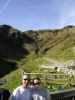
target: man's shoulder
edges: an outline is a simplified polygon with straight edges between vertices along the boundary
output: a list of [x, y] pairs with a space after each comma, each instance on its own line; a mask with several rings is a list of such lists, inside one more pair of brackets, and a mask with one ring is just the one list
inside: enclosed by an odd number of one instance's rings
[[15, 90], [14, 88], [13, 94], [16, 94], [21, 88], [21, 86], [18, 86]]
[[22, 86], [18, 86], [14, 91], [16, 91], [22, 88]]

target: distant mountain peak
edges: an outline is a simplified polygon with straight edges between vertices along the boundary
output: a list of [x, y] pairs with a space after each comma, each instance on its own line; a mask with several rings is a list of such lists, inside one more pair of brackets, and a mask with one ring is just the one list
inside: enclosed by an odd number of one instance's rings
[[3, 24], [4, 25], [0, 25], [0, 28], [13, 28], [9, 25]]
[[63, 28], [74, 28], [75, 26], [73, 25], [68, 25]]

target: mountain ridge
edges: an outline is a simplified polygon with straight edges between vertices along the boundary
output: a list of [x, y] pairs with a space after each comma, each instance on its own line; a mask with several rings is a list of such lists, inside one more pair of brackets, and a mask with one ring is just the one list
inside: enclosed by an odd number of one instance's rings
[[[11, 26], [7, 25], [0, 25], [0, 57], [2, 54], [2, 57], [8, 58], [15, 59], [23, 57], [23, 55], [27, 55], [31, 53], [31, 51], [37, 54], [43, 54], [45, 53], [55, 46], [60, 44], [61, 43], [65, 41], [68, 41], [73, 40], [70, 42], [74, 41], [72, 44], [72, 46], [75, 42], [74, 36], [75, 36], [75, 26], [70, 25], [66, 26], [61, 29], [49, 30], [36, 30], [38, 31], [31, 30], [23, 32], [20, 31], [16, 29]], [[65, 46], [67, 46], [64, 43], [62, 44]], [[4, 52], [7, 51], [7, 53]], [[62, 48], [64, 48], [63, 46]]]
[[[48, 30], [44, 29], [46, 30], [30, 30], [22, 32], [21, 31], [16, 29], [11, 26], [7, 25], [0, 25], [0, 59], [4, 60], [4, 62], [11, 62], [15, 63], [15, 67], [16, 66], [16, 61], [20, 61], [22, 59], [27, 57], [28, 55], [33, 54], [41, 57], [42, 56], [47, 56], [53, 59], [62, 60], [70, 60], [75, 59], [75, 53], [73, 48], [75, 47], [75, 26], [70, 25], [68, 26], [63, 27], [62, 29]], [[1, 67], [3, 62], [3, 60], [2, 62], [0, 62]], [[15, 62], [13, 62], [14, 60]], [[12, 71], [11, 69], [10, 71]]]

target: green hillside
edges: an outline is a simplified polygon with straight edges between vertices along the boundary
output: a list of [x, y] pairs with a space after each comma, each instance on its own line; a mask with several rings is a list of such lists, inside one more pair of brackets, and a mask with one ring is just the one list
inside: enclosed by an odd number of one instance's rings
[[52, 57], [58, 59], [64, 60], [73, 59], [75, 58], [75, 53], [73, 48], [75, 47], [75, 27], [73, 26], [68, 26], [61, 29], [57, 30], [46, 30], [32, 31], [28, 31], [27, 34], [29, 36], [35, 40], [37, 48], [36, 46], [37, 50], [37, 53], [40, 55], [44, 55], [42, 54], [47, 55], [52, 58]]
[[11, 90], [15, 88], [19, 83], [21, 75], [21, 71], [22, 69], [27, 72], [40, 72], [40, 68], [37, 66], [40, 66], [42, 64], [47, 64], [47, 62], [43, 57], [50, 59], [64, 62], [65, 61], [71, 60], [75, 60], [75, 26], [67, 26], [61, 29], [49, 30], [36, 30], [38, 31], [31, 30], [23, 32], [12, 27], [7, 25], [0, 25], [0, 76], [1, 74], [0, 78], [1, 80], [6, 79], [7, 81], [7, 83], [3, 85], [0, 86], [1, 87], [9, 88]]
[[[47, 55], [47, 54], [51, 56], [51, 57], [55, 57], [59, 59], [62, 57], [62, 61], [64, 59], [69, 59], [67, 58], [72, 57], [71, 59], [73, 58], [74, 54], [72, 53], [74, 53], [74, 49], [73, 49], [75, 46], [75, 27], [73, 26], [68, 26], [61, 29], [53, 30], [39, 30], [35, 31], [31, 30], [23, 32], [19, 31], [12, 27], [7, 25], [1, 25], [0, 28], [0, 57], [13, 60], [17, 60], [23, 58], [24, 55], [24, 58], [26, 54], [26, 56], [32, 53], [39, 55]], [[66, 54], [67, 51], [67, 56]]]

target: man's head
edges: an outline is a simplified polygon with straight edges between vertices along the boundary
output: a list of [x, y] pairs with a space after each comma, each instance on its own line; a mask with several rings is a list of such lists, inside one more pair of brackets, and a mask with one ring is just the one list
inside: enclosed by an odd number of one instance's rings
[[40, 82], [40, 78], [35, 78], [34, 77], [33, 82], [34, 87], [36, 85], [40, 85], [41, 81]]
[[27, 87], [29, 82], [29, 78], [28, 75], [23, 75], [22, 78], [22, 83], [23, 87]]

